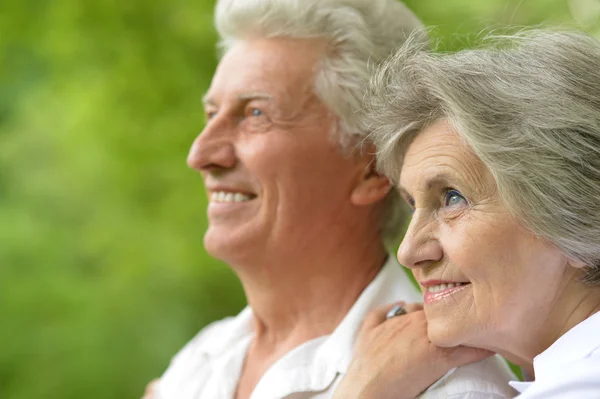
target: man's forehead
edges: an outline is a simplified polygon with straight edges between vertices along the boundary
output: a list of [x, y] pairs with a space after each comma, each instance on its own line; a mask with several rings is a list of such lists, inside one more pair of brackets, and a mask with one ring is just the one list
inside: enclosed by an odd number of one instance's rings
[[247, 96], [256, 93], [266, 94], [272, 97], [278, 92], [291, 90], [298, 91], [312, 86], [316, 62], [321, 50], [319, 43], [313, 40], [273, 39], [255, 39], [257, 40], [242, 41], [235, 45], [226, 53], [217, 67], [207, 99], [211, 98], [218, 92], [225, 90], [238, 96], [242, 95]]

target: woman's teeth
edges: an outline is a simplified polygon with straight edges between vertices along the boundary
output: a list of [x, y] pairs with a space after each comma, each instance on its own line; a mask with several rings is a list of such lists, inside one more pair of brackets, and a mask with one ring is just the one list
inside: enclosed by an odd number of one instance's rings
[[218, 192], [212, 192], [210, 198], [211, 202], [241, 202], [248, 201], [252, 199], [250, 195], [240, 193], [236, 193], [220, 191]]
[[434, 293], [443, 291], [447, 289], [454, 288], [463, 285], [467, 284], [465, 283], [447, 283], [445, 284], [435, 285], [428, 287], [427, 288], [427, 292], [429, 292]]

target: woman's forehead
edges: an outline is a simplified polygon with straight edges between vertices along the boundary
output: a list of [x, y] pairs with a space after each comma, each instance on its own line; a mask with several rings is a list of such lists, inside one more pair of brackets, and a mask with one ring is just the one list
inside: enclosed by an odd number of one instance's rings
[[456, 184], [460, 181], [476, 185], [485, 185], [489, 180], [485, 177], [490, 173], [483, 163], [455, 130], [447, 122], [439, 121], [427, 127], [412, 140], [407, 149], [403, 161], [402, 170], [399, 181], [399, 185], [408, 192], [412, 189], [427, 190], [440, 185]]

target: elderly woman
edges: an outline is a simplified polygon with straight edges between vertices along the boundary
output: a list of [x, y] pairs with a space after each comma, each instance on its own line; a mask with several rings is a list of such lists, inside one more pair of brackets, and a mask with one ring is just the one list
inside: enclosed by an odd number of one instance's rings
[[435, 54], [411, 41], [396, 53], [375, 75], [370, 90], [371, 114], [381, 169], [393, 180], [413, 215], [398, 254], [399, 262], [412, 270], [424, 293], [424, 313], [419, 310], [390, 319], [385, 317], [386, 308], [372, 315], [364, 324], [353, 366], [340, 388], [339, 397], [412, 397], [440, 376], [430, 369], [449, 347], [466, 346], [497, 352], [522, 368], [532, 381], [511, 383], [520, 393], [519, 398], [600, 398], [600, 193], [600, 43], [581, 33], [531, 31], [492, 40], [492, 46], [450, 54]]

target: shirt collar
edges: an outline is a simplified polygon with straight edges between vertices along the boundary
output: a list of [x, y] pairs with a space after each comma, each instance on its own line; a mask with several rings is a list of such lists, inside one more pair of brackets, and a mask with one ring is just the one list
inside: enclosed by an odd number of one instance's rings
[[[363, 291], [350, 310], [338, 326], [331, 334], [308, 341], [293, 350], [278, 361], [278, 366], [282, 366], [289, 372], [293, 372], [297, 374], [295, 381], [305, 381], [298, 386], [288, 388], [297, 391], [321, 391], [328, 388], [333, 382], [338, 374], [345, 374], [353, 355], [354, 344], [362, 321], [368, 312], [379, 306], [402, 300], [409, 302], [418, 302], [422, 300], [422, 296], [410, 280], [405, 272], [397, 262], [394, 256], [390, 256], [375, 278]], [[198, 346], [199, 352], [209, 356], [217, 356], [232, 347], [235, 343], [252, 335], [252, 311], [250, 307], [246, 307], [239, 315], [229, 321], [226, 331], [221, 330], [217, 331], [218, 335], [205, 340], [203, 345]]]
[[547, 349], [533, 359], [533, 363], [536, 379], [561, 368], [565, 365], [581, 359], [587, 356], [600, 347], [600, 341], [597, 337], [600, 330], [600, 312], [594, 314], [572, 328], [564, 334]]
[[[547, 349], [534, 358], [533, 363], [534, 372], [537, 380], [545, 379], [545, 377], [560, 371], [566, 365], [582, 359], [600, 348], [600, 342], [597, 338], [600, 327], [600, 311], [589, 317], [565, 333]], [[522, 393], [535, 382], [529, 382], [511, 381], [509, 384]]]
[[[310, 341], [297, 348], [282, 359], [282, 366], [295, 369], [295, 381], [304, 381], [274, 393], [271, 397], [284, 397], [293, 392], [314, 392], [326, 390], [333, 384], [337, 376], [345, 374], [353, 357], [354, 345], [362, 322], [368, 312], [377, 307], [401, 300], [409, 302], [415, 302], [423, 300], [421, 295], [393, 256], [389, 256], [387, 261], [375, 278], [364, 290], [342, 321], [331, 334]], [[303, 359], [301, 363], [298, 358]]]
[[354, 345], [361, 325], [367, 313], [380, 306], [403, 300], [409, 302], [422, 302], [422, 296], [416, 288], [410, 281], [405, 272], [397, 262], [394, 256], [389, 256], [382, 269], [375, 278], [363, 291], [346, 316], [321, 347], [315, 359], [317, 363], [330, 364], [335, 364], [336, 371], [343, 374], [347, 371], [350, 362], [353, 356]]
[[[218, 322], [213, 330], [208, 332], [207, 337], [197, 346], [197, 354], [212, 357], [219, 356], [232, 347], [236, 343], [254, 334], [252, 330], [252, 309], [247, 305], [237, 316], [227, 318]], [[226, 323], [226, 328], [217, 328]]]

